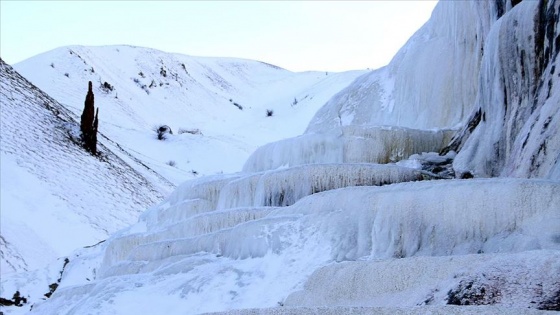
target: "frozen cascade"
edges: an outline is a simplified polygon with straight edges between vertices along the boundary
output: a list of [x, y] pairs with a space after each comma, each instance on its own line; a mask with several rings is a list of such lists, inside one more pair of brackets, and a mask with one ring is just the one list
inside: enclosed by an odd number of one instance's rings
[[411, 169], [393, 165], [363, 164], [310, 164], [260, 173], [236, 180], [231, 182], [223, 188], [218, 205], [218, 209], [224, 209], [248, 206], [288, 206], [293, 204], [298, 200], [306, 196], [323, 191], [352, 186], [376, 186], [407, 181], [421, 180], [423, 178], [418, 171]]
[[[454, 255], [481, 252], [510, 252], [548, 248], [560, 249], [560, 245], [553, 240], [560, 234], [560, 220], [558, 209], [560, 202], [560, 187], [556, 182], [541, 181], [489, 179], [485, 180], [420, 182], [397, 184], [379, 187], [352, 187], [329, 191], [308, 196], [291, 206], [272, 211], [268, 215], [217, 231], [197, 236], [159, 234], [166, 237], [162, 240], [138, 245], [131, 250], [129, 241], [125, 244], [113, 239], [114, 248], [106, 252], [105, 265], [120, 261], [148, 261], [153, 262], [175, 256], [194, 254], [198, 252], [210, 252], [236, 259], [240, 258], [261, 257], [269, 251], [280, 252], [291, 244], [281, 240], [289, 239], [287, 232], [301, 235], [297, 238], [304, 237], [305, 231], [299, 231], [293, 224], [315, 227], [325, 240], [330, 240], [331, 258], [338, 261], [368, 257], [376, 259], [420, 255]], [[124, 257], [122, 253], [131, 253]]]
[[[420, 275], [419, 269], [405, 266], [426, 266], [431, 261], [441, 265], [450, 277], [436, 278], [431, 283], [443, 292], [458, 270], [463, 272], [456, 282], [478, 274], [476, 267], [492, 268], [492, 261], [485, 260], [486, 255], [444, 257], [450, 255], [485, 253], [504, 253], [519, 252], [522, 261], [531, 256], [531, 251], [551, 250], [551, 254], [540, 254], [534, 265], [542, 270], [559, 249], [560, 219], [558, 206], [560, 202], [560, 185], [555, 181], [516, 179], [477, 179], [467, 180], [409, 182], [378, 187], [350, 187], [309, 195], [291, 206], [274, 209], [260, 217], [204, 234], [179, 238], [169, 235], [165, 239], [126, 248], [118, 246], [119, 236], [108, 240], [104, 260], [99, 266], [95, 282], [58, 288], [56, 298], [43, 305], [38, 305], [33, 311], [41, 313], [46, 307], [65, 309], [69, 299], [83, 298], [83, 303], [73, 304], [73, 315], [94, 307], [101, 310], [110, 306], [103, 297], [107, 294], [120, 298], [121, 291], [152, 292], [156, 287], [174, 296], [174, 292], [184, 292], [173, 302], [175, 307], [182, 305], [197, 305], [195, 313], [216, 310], [205, 303], [196, 302], [200, 297], [224, 296], [226, 305], [240, 304], [244, 296], [232, 297], [226, 293], [230, 286], [222, 288], [231, 276], [244, 284], [237, 289], [246, 292], [257, 292], [265, 279], [277, 283], [292, 272], [299, 272], [303, 277], [302, 264], [308, 272], [337, 261], [389, 259], [388, 275], [392, 272], [391, 258], [403, 257], [395, 262], [405, 265], [400, 270], [402, 279], [409, 281], [394, 289], [403, 293], [387, 291], [393, 298], [396, 305], [409, 306], [413, 297], [406, 302], [397, 298], [406, 295], [407, 288], [412, 288]], [[267, 260], [282, 264], [280, 269], [260, 269], [254, 274], [256, 266]], [[281, 283], [284, 291], [276, 293], [286, 297], [300, 282]], [[417, 303], [422, 303], [431, 291], [429, 285], [426, 290], [416, 291]], [[514, 256], [494, 256], [502, 261]], [[125, 257], [116, 257], [122, 250], [128, 253]], [[516, 258], [509, 263], [514, 266], [521, 260]], [[261, 306], [271, 306], [276, 302], [270, 301]], [[198, 216], [208, 216], [212, 213], [203, 213]], [[172, 276], [180, 273], [181, 277]]]
[[253, 254], [247, 254], [246, 249], [224, 244], [232, 235], [246, 235], [251, 229], [251, 225], [244, 224], [242, 228], [235, 228], [236, 225], [262, 218], [279, 206], [287, 206], [306, 196], [323, 191], [352, 186], [374, 186], [422, 179], [418, 171], [393, 165], [357, 164], [316, 164], [260, 173], [244, 177], [240, 174], [236, 175], [219, 176], [186, 182], [165, 202], [147, 211], [138, 224], [130, 229], [130, 233], [124, 232], [108, 245], [105, 261], [108, 266], [124, 259], [143, 260], [158, 260], [150, 255], [157, 252], [162, 256], [184, 255], [202, 251], [232, 252], [235, 257], [262, 256], [268, 250], [267, 243], [252, 242]]
[[396, 162], [417, 153], [439, 151], [449, 142], [454, 132], [453, 130], [421, 130], [399, 127], [383, 126], [346, 126], [324, 134], [309, 133], [298, 137], [271, 143], [257, 149], [249, 158], [242, 169], [246, 172], [256, 172], [290, 166], [317, 163], [383, 163]]
[[464, 146], [457, 156], [453, 167], [460, 172], [470, 172], [478, 176], [497, 176], [536, 177], [560, 179], [560, 133], [558, 129], [560, 124], [560, 81], [558, 73], [558, 54], [560, 50], [559, 31], [560, 1], [523, 1], [514, 8], [494, 25], [487, 39], [480, 77], [480, 85], [475, 109], [481, 113], [482, 118], [470, 136], [463, 140]]
[[[260, 219], [276, 209], [276, 207], [255, 207], [251, 208], [246, 208], [228, 209], [228, 211], [218, 211], [203, 213], [169, 225], [164, 229], [160, 229], [146, 233], [144, 229], [140, 228], [143, 232], [139, 232], [137, 226], [132, 227], [128, 233], [124, 233], [115, 237], [107, 247], [106, 251], [111, 254], [106, 255], [105, 264], [112, 264], [118, 261], [126, 259], [131, 251], [136, 247], [144, 244], [163, 241], [169, 239], [190, 238], [216, 232], [233, 227], [239, 224], [252, 220]], [[146, 222], [141, 222], [136, 225], [144, 225]]]
[[[147, 211], [137, 224], [106, 241], [92, 265], [91, 279], [69, 272], [75, 281], [63, 282], [50, 300], [33, 307], [33, 314], [116, 313], [119, 306], [126, 305], [126, 312], [167, 311], [171, 314], [221, 311], [252, 307], [276, 307], [280, 301], [290, 307], [262, 310], [262, 314], [287, 314], [294, 310], [320, 311], [317, 305], [333, 306], [325, 312], [354, 311], [353, 304], [370, 312], [373, 306], [405, 307], [404, 313], [414, 312], [413, 306], [430, 304], [418, 312], [470, 314], [478, 312], [531, 314], [560, 292], [559, 282], [560, 220], [560, 185], [558, 181], [558, 98], [556, 60], [558, 48], [558, 1], [495, 1], [440, 1], [429, 22], [413, 36], [387, 67], [364, 75], [328, 102], [315, 116], [304, 135], [263, 146], [248, 159], [243, 173], [205, 178], [185, 183], [165, 202]], [[392, 182], [413, 180], [417, 174], [387, 165], [365, 164], [395, 162], [416, 153], [438, 151], [449, 142], [452, 130], [478, 116], [480, 120], [461, 138], [455, 166], [462, 171], [474, 171], [475, 175], [552, 178], [546, 179], [481, 178], [466, 180], [415, 181], [378, 186], [360, 186], [364, 178], [374, 185], [396, 170]], [[487, 292], [478, 303], [498, 304], [474, 308], [431, 308], [480, 293], [483, 288]], [[85, 261], [78, 257], [68, 265], [71, 270]], [[393, 314], [401, 310], [393, 308], [380, 311]], [[373, 127], [390, 124], [400, 127]]]
[[181, 185], [162, 203], [149, 209], [141, 215], [140, 220], [146, 222], [147, 228], [151, 230], [159, 228], [161, 224], [170, 224], [179, 220], [195, 215], [202, 212], [211, 211], [216, 208], [221, 189], [232, 180], [241, 176], [236, 174], [208, 176], [198, 179], [187, 181]]
[[[321, 226], [321, 231], [333, 240], [333, 260], [353, 260], [363, 257], [378, 259], [419, 255], [455, 255], [481, 252], [510, 252], [545, 248], [560, 249], [560, 244], [556, 241], [560, 233], [560, 186], [557, 182], [540, 180], [481, 179], [480, 180], [428, 181], [406, 183], [377, 187], [353, 187], [330, 191], [305, 198], [289, 209], [294, 213], [309, 214], [309, 224]], [[284, 209], [283, 214], [293, 213]]]
[[486, 37], [493, 23], [509, 8], [504, 0], [496, 1], [441, 1], [435, 8], [429, 21], [413, 35], [394, 57], [388, 66], [363, 75], [352, 84], [337, 94], [318, 111], [308, 126], [306, 133], [328, 133], [334, 126], [357, 125], [393, 125], [419, 129], [446, 128], [456, 126], [464, 120], [471, 110], [477, 93], [477, 80]]

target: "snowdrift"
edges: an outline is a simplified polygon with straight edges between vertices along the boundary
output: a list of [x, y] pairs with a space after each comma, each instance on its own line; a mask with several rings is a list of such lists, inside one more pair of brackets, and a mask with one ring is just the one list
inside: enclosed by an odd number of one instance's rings
[[316, 271], [307, 282], [303, 291], [291, 293], [283, 305], [296, 307], [355, 306], [383, 306], [387, 307], [397, 304], [404, 306], [433, 305], [446, 305], [493, 304], [498, 301], [503, 306], [513, 307], [509, 311], [516, 313], [520, 305], [537, 304], [541, 307], [546, 307], [548, 303], [553, 303], [558, 289], [557, 274], [560, 269], [560, 255], [558, 251], [530, 252], [498, 255], [484, 254], [452, 256], [420, 257], [413, 259], [393, 259], [381, 261], [363, 261], [345, 262], [324, 267]]
[[505, 307], [485, 306], [480, 306], [460, 307], [456, 306], [432, 307], [355, 307], [346, 307], [342, 306], [336, 307], [330, 307], [325, 306], [321, 307], [287, 307], [268, 309], [258, 309], [236, 310], [225, 312], [204, 313], [215, 315], [225, 314], [232, 315], [297, 315], [301, 314], [326, 315], [356, 315], [361, 314], [390, 315], [422, 315], [427, 313], [434, 315], [446, 315], [450, 314], [463, 315], [493, 314], [496, 315], [510, 315], [512, 312], [519, 315], [540, 315], [549, 314], [550, 312], [519, 308], [514, 309]]

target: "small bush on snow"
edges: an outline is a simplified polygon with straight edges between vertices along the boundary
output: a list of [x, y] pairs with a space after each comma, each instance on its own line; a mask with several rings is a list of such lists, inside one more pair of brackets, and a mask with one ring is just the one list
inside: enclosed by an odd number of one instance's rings
[[237, 107], [239, 110], [243, 110], [243, 106], [235, 102], [233, 102], [233, 105]]
[[107, 93], [108, 93], [114, 90], [114, 87], [112, 85], [105, 81], [105, 82], [101, 84], [101, 89], [105, 91]]
[[167, 134], [173, 134], [173, 133], [170, 127], [166, 125], [159, 125], [155, 127], [154, 130], [157, 134], [158, 141], [159, 140], [165, 140], [167, 136]]

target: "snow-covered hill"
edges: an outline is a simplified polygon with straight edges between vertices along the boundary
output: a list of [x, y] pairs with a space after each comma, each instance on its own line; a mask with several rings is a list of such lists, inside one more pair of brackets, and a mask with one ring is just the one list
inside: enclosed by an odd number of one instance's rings
[[[134, 222], [144, 209], [162, 200], [173, 189], [173, 185], [119, 148], [109, 139], [100, 134], [99, 149], [102, 153], [102, 158], [93, 157], [72, 141], [72, 135], [79, 131], [79, 126], [66, 108], [34, 86], [0, 59], [1, 133], [1, 264], [2, 274], [39, 268], [79, 247], [91, 245], [106, 239], [109, 235]], [[84, 98], [88, 87], [82, 87]]]
[[[257, 147], [269, 142], [300, 135], [316, 111], [333, 95], [367, 70], [341, 73], [309, 72], [295, 73], [262, 62], [229, 58], [206, 58], [167, 53], [152, 49], [128, 46], [110, 46], [94, 47], [73, 46], [59, 48], [31, 58], [15, 65], [15, 69], [37, 86], [67, 107], [78, 118], [83, 108], [83, 87], [90, 81], [94, 82], [96, 104], [100, 109], [99, 129], [136, 157], [177, 185], [198, 176], [239, 171], [247, 158]], [[162, 125], [170, 126], [173, 132], [165, 141], [157, 141], [154, 128]], [[267, 116], [267, 109], [273, 112], [271, 117]]]
[[[30, 300], [21, 309], [10, 307], [6, 313], [26, 312], [33, 303], [32, 314], [131, 314], [138, 313], [195, 314], [218, 311], [234, 314], [426, 314], [543, 314], [548, 310], [560, 310], [560, 181], [557, 170], [559, 162], [557, 64], [560, 33], [558, 29], [560, 1], [497, 1], [440, 1], [430, 21], [413, 36], [388, 67], [363, 75], [327, 102], [314, 117], [303, 135], [261, 146], [246, 162], [241, 173], [210, 175], [183, 183], [166, 200], [146, 211], [135, 224], [112, 235], [106, 242], [79, 251], [41, 271], [14, 275], [2, 281], [3, 298], [17, 292]], [[475, 179], [426, 180], [452, 175], [454, 165], [457, 176]], [[56, 289], [48, 300], [40, 301], [50, 285]], [[506, 172], [508, 164], [516, 172]]]
[[[2, 153], [13, 154], [2, 159], [2, 210], [3, 226], [2, 273], [38, 268], [80, 246], [90, 245], [107, 238], [109, 234], [137, 220], [139, 213], [171, 192], [172, 188], [186, 180], [209, 174], [239, 171], [247, 157], [258, 146], [270, 141], [299, 134], [319, 106], [363, 71], [340, 73], [294, 73], [257, 61], [221, 58], [205, 58], [171, 54], [151, 49], [127, 46], [76, 47], [56, 49], [32, 58], [15, 66], [29, 79], [51, 96], [46, 95], [21, 77], [8, 65], [3, 64], [2, 117]], [[48, 130], [54, 129], [63, 134], [71, 131], [60, 130], [60, 126], [78, 121], [82, 112], [88, 81], [94, 82], [95, 106], [100, 109], [100, 131], [105, 137], [100, 141], [149, 181], [156, 193], [135, 192], [136, 183], [127, 188], [109, 176], [106, 183], [102, 179], [104, 173], [93, 174], [80, 164], [92, 165], [70, 157], [74, 153], [83, 155], [80, 149], [70, 144], [68, 136], [54, 135], [58, 145], [71, 147], [68, 157], [60, 158], [56, 151], [65, 151], [52, 145]], [[49, 117], [39, 121], [32, 119], [44, 102], [56, 113], [64, 113], [64, 118]], [[175, 132], [163, 141], [158, 140], [154, 128], [167, 124]], [[81, 220], [82, 226], [71, 217], [82, 216], [93, 211], [107, 214], [100, 220]], [[127, 198], [111, 191], [112, 186], [146, 196]], [[69, 171], [47, 165], [67, 160], [73, 168]], [[18, 171], [22, 161], [28, 161], [31, 177]], [[45, 196], [25, 201], [29, 189]], [[41, 137], [21, 134], [20, 129], [41, 133]], [[35, 94], [48, 101], [25, 101]], [[30, 218], [37, 208], [44, 208], [41, 216]], [[69, 235], [68, 229], [75, 231], [85, 230], [74, 238]], [[27, 116], [13, 109], [23, 107], [29, 111]], [[85, 179], [83, 185], [72, 181], [73, 177]], [[88, 180], [90, 176], [102, 177], [98, 181]], [[30, 152], [17, 148], [31, 146]], [[270, 118], [266, 114], [268, 109], [274, 112]], [[59, 234], [46, 232], [63, 229]], [[138, 203], [134, 198], [150, 200]], [[23, 235], [38, 235], [29, 239]], [[109, 220], [116, 213], [117, 220]]]

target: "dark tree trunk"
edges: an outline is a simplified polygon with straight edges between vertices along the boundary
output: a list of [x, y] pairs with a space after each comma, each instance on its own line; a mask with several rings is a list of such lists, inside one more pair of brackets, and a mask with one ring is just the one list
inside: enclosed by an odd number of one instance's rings
[[92, 83], [90, 80], [88, 86], [88, 91], [86, 97], [84, 105], [84, 109], [81, 117], [81, 121], [80, 128], [82, 133], [82, 137], [84, 144], [85, 149], [92, 153], [93, 155], [97, 154], [96, 146], [97, 142], [98, 112], [95, 111], [94, 102], [94, 95], [92, 89]]

